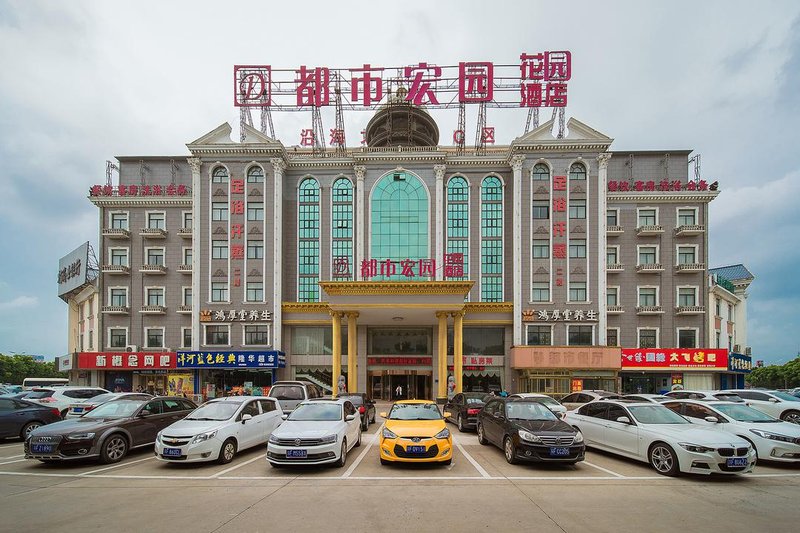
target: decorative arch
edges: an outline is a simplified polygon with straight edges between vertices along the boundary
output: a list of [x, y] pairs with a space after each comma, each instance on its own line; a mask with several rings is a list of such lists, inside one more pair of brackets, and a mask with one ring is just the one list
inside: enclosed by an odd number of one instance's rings
[[549, 182], [550, 178], [551, 170], [550, 166], [546, 163], [542, 161], [535, 163], [532, 169], [532, 179], [535, 181], [545, 181]]
[[352, 280], [354, 275], [353, 240], [354, 233], [353, 214], [354, 189], [351, 181], [343, 175], [334, 180], [331, 191], [331, 278], [335, 281]]
[[569, 180], [586, 180], [587, 174], [587, 168], [585, 164], [581, 162], [575, 162], [570, 165], [569, 170]]
[[446, 194], [446, 254], [462, 254], [459, 276], [457, 270], [454, 271], [455, 264], [449, 264], [445, 261], [445, 275], [448, 279], [461, 280], [469, 280], [469, 205], [470, 195], [469, 184], [465, 177], [456, 174], [448, 180]]
[[228, 168], [226, 166], [219, 164], [211, 169], [211, 183], [228, 183], [230, 175]]
[[252, 163], [245, 171], [246, 181], [248, 183], [263, 183], [265, 179], [265, 172], [263, 168], [260, 164], [256, 163]]
[[481, 264], [480, 297], [481, 301], [494, 302], [503, 302], [503, 184], [501, 179], [493, 174], [484, 178], [481, 183]]
[[319, 300], [320, 248], [320, 191], [319, 182], [313, 177], [303, 178], [298, 187], [298, 278], [297, 301], [304, 302], [314, 302]]

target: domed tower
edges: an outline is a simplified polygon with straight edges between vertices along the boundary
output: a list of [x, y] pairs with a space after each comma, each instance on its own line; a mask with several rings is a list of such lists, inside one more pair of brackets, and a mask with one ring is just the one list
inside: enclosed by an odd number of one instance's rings
[[372, 147], [412, 146], [417, 147], [437, 147], [439, 138], [439, 130], [434, 120], [425, 110], [406, 101], [407, 90], [401, 86], [394, 95], [389, 94], [388, 103], [380, 107], [367, 125], [365, 135], [367, 146]]

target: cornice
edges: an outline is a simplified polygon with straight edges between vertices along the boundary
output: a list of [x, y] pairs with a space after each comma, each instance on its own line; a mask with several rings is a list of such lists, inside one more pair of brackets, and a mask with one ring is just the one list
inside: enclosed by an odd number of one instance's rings
[[465, 312], [470, 313], [513, 313], [513, 302], [467, 302], [464, 307]]
[[121, 207], [125, 206], [136, 207], [174, 207], [181, 206], [188, 207], [192, 206], [192, 200], [191, 196], [177, 198], [165, 197], [127, 197], [88, 196], [87, 198], [95, 205], [99, 207]]
[[431, 281], [423, 282], [407, 281], [393, 282], [389, 281], [383, 282], [356, 281], [354, 282], [319, 282], [319, 286], [329, 295], [333, 296], [356, 295], [466, 295], [474, 284], [474, 281]]
[[284, 313], [327, 313], [329, 310], [329, 302], [282, 302], [281, 308]]
[[550, 141], [540, 141], [530, 144], [512, 144], [514, 152], [541, 152], [554, 151], [561, 152], [584, 151], [591, 151], [606, 152], [612, 142], [566, 142], [561, 140], [552, 142]]
[[661, 192], [657, 191], [637, 192], [625, 191], [627, 192], [607, 192], [607, 198], [609, 202], [631, 201], [638, 202], [644, 201], [665, 203], [670, 202], [702, 202], [706, 203], [710, 202], [716, 198], [720, 191], [706, 191], [702, 192], [694, 191], [665, 191]]

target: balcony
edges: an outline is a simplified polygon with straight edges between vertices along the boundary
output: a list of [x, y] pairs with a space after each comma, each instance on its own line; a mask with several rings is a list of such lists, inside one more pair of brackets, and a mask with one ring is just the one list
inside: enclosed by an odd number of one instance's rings
[[612, 306], [607, 306], [607, 314], [620, 314], [624, 313], [623, 306], [619, 305], [614, 305]]
[[167, 232], [165, 229], [157, 228], [141, 228], [139, 235], [145, 238], [156, 239], [163, 239], [167, 237]]
[[675, 236], [693, 236], [702, 234], [706, 231], [704, 225], [681, 225], [675, 229]]
[[607, 226], [606, 234], [610, 236], [621, 235], [625, 232], [622, 226]]
[[611, 264], [607, 264], [606, 270], [610, 273], [614, 273], [621, 272], [624, 270], [624, 266], [621, 264], [617, 263], [613, 263]]
[[656, 235], [660, 234], [664, 232], [662, 225], [644, 225], [636, 228], [637, 234], [639, 236], [647, 236]]
[[126, 265], [114, 264], [109, 265], [102, 265], [101, 270], [104, 274], [119, 275], [126, 275], [130, 274], [130, 267]]
[[677, 273], [684, 273], [705, 272], [705, 263], [682, 263], [675, 266]]
[[192, 306], [190, 305], [182, 305], [178, 307], [177, 312], [177, 313], [186, 314], [190, 314], [192, 311]]
[[124, 315], [129, 315], [129, 306], [103, 306], [100, 311], [105, 314]]
[[637, 315], [649, 315], [662, 314], [663, 312], [662, 306], [658, 305], [654, 306], [640, 306], [636, 308]]
[[700, 315], [705, 313], [705, 306], [679, 306], [675, 308], [676, 315]]
[[120, 228], [103, 228], [102, 231], [102, 236], [111, 239], [119, 240], [126, 239], [130, 239], [130, 231], [126, 229]]
[[147, 264], [140, 267], [139, 272], [146, 274], [151, 274], [164, 275], [167, 271], [167, 267], [163, 265], [151, 265]]
[[166, 314], [166, 307], [162, 305], [147, 305], [141, 307], [141, 313], [146, 314]]
[[190, 274], [192, 273], [192, 265], [190, 264], [183, 264], [178, 266], [177, 270], [179, 273]]
[[177, 233], [179, 234], [177, 235], [183, 238], [187, 238], [191, 239], [192, 237], [192, 228], [187, 228], [183, 227], [185, 228], [180, 228]]
[[639, 273], [657, 273], [665, 271], [663, 267], [660, 263], [649, 263], [647, 264], [640, 264], [636, 266], [636, 271]]

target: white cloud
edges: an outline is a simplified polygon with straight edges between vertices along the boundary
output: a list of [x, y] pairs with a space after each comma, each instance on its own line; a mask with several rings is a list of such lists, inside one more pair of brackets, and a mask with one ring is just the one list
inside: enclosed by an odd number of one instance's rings
[[0, 312], [14, 311], [19, 309], [37, 307], [38, 305], [38, 297], [24, 296], [18, 296], [12, 300], [3, 302], [0, 302]]

